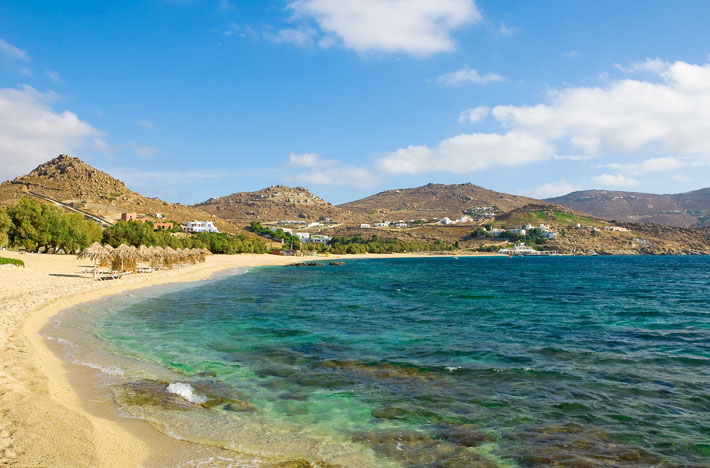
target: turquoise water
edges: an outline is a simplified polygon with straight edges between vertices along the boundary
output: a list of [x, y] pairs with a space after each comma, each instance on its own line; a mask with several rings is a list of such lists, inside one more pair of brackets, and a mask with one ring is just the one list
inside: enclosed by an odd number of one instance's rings
[[177, 290], [156, 290], [87, 305], [63, 315], [55, 336], [73, 343], [75, 359], [103, 370], [115, 401], [126, 415], [144, 418], [175, 437], [232, 449], [265, 466], [276, 460], [297, 460], [323, 467], [526, 467], [530, 466], [627, 467], [666, 466], [698, 467], [710, 465], [710, 257], [552, 257], [548, 258], [471, 258], [389, 259], [346, 261], [345, 266], [296, 267], [265, 267]]

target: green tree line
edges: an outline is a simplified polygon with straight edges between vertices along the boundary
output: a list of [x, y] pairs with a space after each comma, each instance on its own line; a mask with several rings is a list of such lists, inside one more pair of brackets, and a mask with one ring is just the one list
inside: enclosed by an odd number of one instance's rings
[[86, 220], [81, 214], [67, 213], [54, 206], [41, 203], [33, 199], [22, 198], [15, 204], [10, 206], [4, 211], [0, 211], [0, 245], [8, 245], [21, 248], [34, 252], [39, 252], [41, 248], [46, 252], [52, 252], [63, 251], [67, 253], [72, 253], [85, 248], [94, 242], [100, 240], [102, 235], [100, 226], [95, 222]]
[[185, 236], [172, 236], [170, 232], [161, 230], [153, 231], [152, 224], [135, 221], [120, 221], [105, 229], [103, 233], [103, 243], [107, 243], [115, 247], [121, 244], [137, 246], [144, 245], [176, 248], [208, 248], [212, 253], [221, 254], [252, 253], [264, 253], [267, 249], [264, 243], [258, 239], [248, 238], [242, 235], [233, 236], [223, 233], [204, 232]]
[[296, 235], [292, 235], [280, 228], [273, 231], [271, 229], [264, 227], [257, 221], [252, 221], [249, 228], [253, 232], [276, 241], [282, 241], [291, 248], [298, 250], [301, 248], [301, 244], [300, 240]]
[[407, 242], [396, 239], [380, 239], [378, 236], [374, 235], [367, 239], [360, 236], [356, 236], [349, 238], [337, 236], [332, 238], [329, 243], [330, 251], [336, 254], [384, 253], [393, 253], [453, 250], [456, 246], [438, 241], [431, 243], [419, 243]]

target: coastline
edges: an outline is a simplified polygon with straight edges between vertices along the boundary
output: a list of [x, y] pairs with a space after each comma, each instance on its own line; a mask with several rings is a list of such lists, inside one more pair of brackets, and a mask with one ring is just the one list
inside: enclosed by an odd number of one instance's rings
[[159, 433], [143, 421], [127, 420], [101, 411], [90, 411], [80, 389], [75, 388], [75, 384], [91, 385], [91, 381], [76, 375], [76, 370], [57, 355], [50, 344], [39, 332], [61, 311], [82, 303], [131, 290], [171, 283], [207, 280], [218, 271], [239, 267], [282, 265], [308, 260], [350, 260], [368, 258], [396, 258], [441, 257], [424, 254], [371, 254], [322, 257], [287, 257], [253, 254], [209, 256], [206, 263], [145, 275], [132, 275], [115, 282], [94, 282], [87, 276], [79, 273], [87, 262], [68, 256], [3, 252], [4, 256], [25, 260], [26, 268], [7, 266], [0, 268], [0, 405], [0, 465], [58, 467], [85, 466], [112, 468], [142, 466], [152, 455], [157, 441], [170, 446], [171, 450], [178, 450], [179, 443]]

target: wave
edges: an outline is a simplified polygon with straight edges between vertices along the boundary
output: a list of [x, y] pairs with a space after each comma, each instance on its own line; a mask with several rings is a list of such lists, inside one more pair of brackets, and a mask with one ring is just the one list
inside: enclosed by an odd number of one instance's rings
[[206, 396], [202, 395], [196, 393], [191, 385], [187, 383], [175, 382], [169, 385], [166, 389], [168, 393], [176, 394], [177, 395], [192, 403], [196, 404], [201, 405], [207, 402], [208, 398]]

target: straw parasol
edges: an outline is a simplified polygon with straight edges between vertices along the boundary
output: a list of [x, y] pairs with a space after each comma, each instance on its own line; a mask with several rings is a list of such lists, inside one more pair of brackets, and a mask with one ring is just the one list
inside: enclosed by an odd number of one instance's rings
[[95, 242], [79, 254], [78, 258], [81, 259], [87, 258], [94, 261], [94, 269], [93, 273], [94, 279], [96, 279], [98, 266], [99, 261], [110, 256], [110, 254], [108, 250], [102, 246], [97, 242]]
[[122, 244], [111, 252], [111, 256], [115, 259], [121, 259], [121, 271], [124, 271], [124, 263], [126, 259], [133, 259], [136, 255], [134, 251], [128, 245]]
[[177, 254], [177, 252], [169, 246], [167, 246], [164, 250], [166, 259], [168, 264], [168, 267], [172, 269], [173, 263]]
[[142, 245], [137, 249], [136, 253], [138, 258], [143, 261], [147, 261], [153, 258], [154, 254], [154, 252], [149, 248], [144, 245]]

